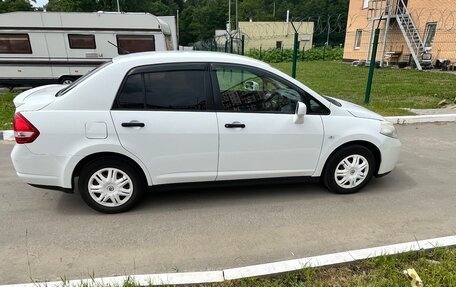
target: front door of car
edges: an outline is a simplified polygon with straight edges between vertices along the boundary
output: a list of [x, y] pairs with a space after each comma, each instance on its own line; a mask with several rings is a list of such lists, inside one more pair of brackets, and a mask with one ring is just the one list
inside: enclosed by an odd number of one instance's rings
[[128, 73], [119, 91], [111, 113], [121, 144], [126, 150], [135, 155], [146, 165], [154, 184], [205, 181], [214, 181], [216, 176], [218, 156], [218, 130], [216, 113], [208, 110], [212, 104], [212, 97], [210, 91], [210, 82], [207, 64], [195, 63], [177, 64], [158, 65], [135, 68]]
[[[313, 174], [319, 158], [324, 133], [321, 115], [328, 112], [326, 108], [305, 93], [281, 78], [270, 73], [256, 68], [225, 64], [213, 64], [211, 68], [220, 137], [219, 160], [217, 180], [227, 180], [251, 178], [302, 176], [309, 176]], [[295, 123], [294, 119], [297, 102], [304, 102], [308, 107], [309, 113], [305, 115], [303, 123]]]

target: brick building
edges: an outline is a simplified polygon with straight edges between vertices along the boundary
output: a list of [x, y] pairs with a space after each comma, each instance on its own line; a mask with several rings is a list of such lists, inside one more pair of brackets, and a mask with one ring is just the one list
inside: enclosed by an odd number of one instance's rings
[[344, 52], [344, 61], [369, 61], [371, 54], [374, 30], [380, 24], [381, 31], [376, 59], [384, 65], [395, 63], [414, 64], [419, 70], [426, 65], [430, 56], [432, 64], [446, 60], [456, 63], [456, 0], [350, 0]]

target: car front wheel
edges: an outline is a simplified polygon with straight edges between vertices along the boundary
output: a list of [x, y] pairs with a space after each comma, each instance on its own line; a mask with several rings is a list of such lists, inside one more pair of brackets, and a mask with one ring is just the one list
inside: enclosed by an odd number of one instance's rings
[[328, 160], [323, 177], [323, 181], [329, 190], [336, 193], [344, 194], [355, 193], [362, 189], [371, 179], [373, 175], [375, 167], [375, 158], [372, 152], [366, 147], [358, 145], [344, 147], [338, 151]]
[[105, 213], [117, 213], [126, 211], [132, 208], [140, 199], [144, 192], [145, 184], [137, 170], [133, 167], [126, 163], [115, 159], [107, 159], [103, 160], [93, 161], [84, 167], [80, 174], [79, 181], [79, 188], [80, 194], [83, 199], [89, 206], [98, 211]]

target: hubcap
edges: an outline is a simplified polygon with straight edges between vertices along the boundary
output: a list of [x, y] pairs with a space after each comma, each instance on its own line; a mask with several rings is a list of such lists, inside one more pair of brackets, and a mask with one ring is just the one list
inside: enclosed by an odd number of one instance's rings
[[88, 184], [88, 190], [91, 197], [94, 200], [100, 205], [108, 207], [115, 207], [120, 206], [127, 202], [131, 197], [133, 193], [133, 186], [131, 178], [124, 172], [115, 168], [104, 168], [94, 173], [90, 178]]
[[67, 85], [74, 83], [73, 82], [73, 81], [68, 79], [65, 80], [61, 83]]
[[369, 164], [366, 158], [360, 155], [350, 155], [345, 158], [337, 165], [334, 176], [337, 184], [344, 189], [348, 189], [356, 187], [360, 185], [366, 178], [369, 171]]

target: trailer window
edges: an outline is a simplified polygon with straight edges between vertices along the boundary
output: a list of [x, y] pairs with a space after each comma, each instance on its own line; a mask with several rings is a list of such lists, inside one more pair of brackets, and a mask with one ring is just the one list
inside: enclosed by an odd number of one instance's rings
[[71, 49], [96, 49], [95, 37], [94, 35], [80, 34], [68, 34], [69, 45]]
[[25, 54], [32, 54], [32, 51], [28, 34], [0, 34], [0, 53], [4, 53]]
[[117, 35], [117, 41], [118, 51], [119, 55], [138, 52], [151, 51], [155, 51], [155, 40], [153, 35]]

